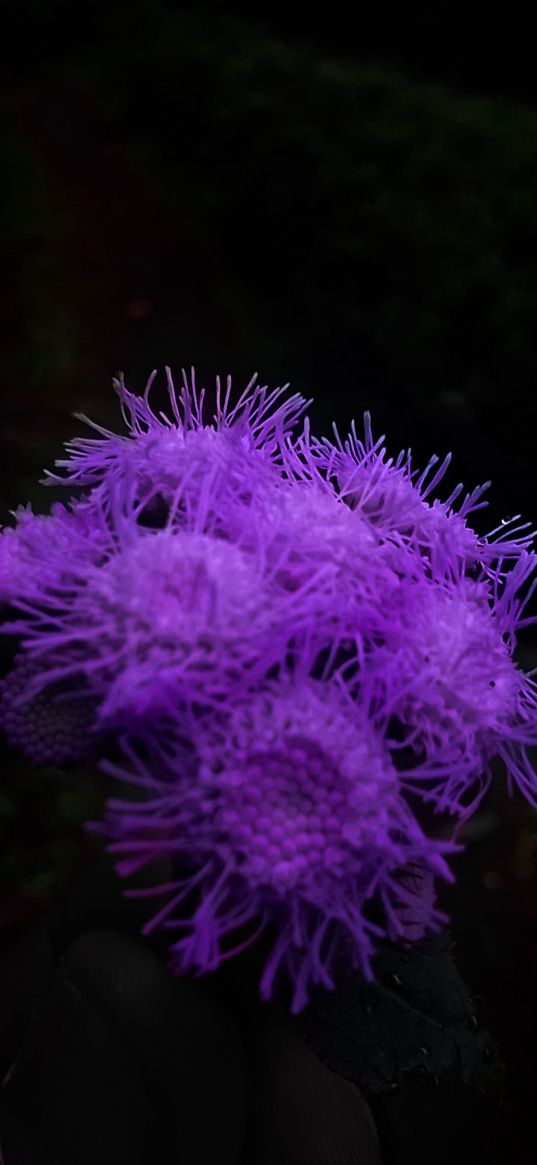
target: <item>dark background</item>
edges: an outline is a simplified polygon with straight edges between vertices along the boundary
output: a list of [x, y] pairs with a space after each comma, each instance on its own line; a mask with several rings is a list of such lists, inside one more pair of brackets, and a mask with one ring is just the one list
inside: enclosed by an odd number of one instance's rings
[[[392, 454], [411, 444], [418, 465], [434, 453], [454, 452], [444, 497], [461, 478], [469, 488], [492, 477], [491, 507], [475, 519], [481, 533], [516, 511], [537, 523], [534, 452], [537, 412], [537, 81], [534, 40], [516, 8], [484, 22], [458, 14], [448, 3], [414, 7], [413, 15], [347, 13], [338, 3], [306, 18], [266, 5], [198, 3], [193, 9], [163, 0], [85, 6], [24, 0], [5, 13], [2, 51], [0, 240], [2, 353], [0, 522], [22, 501], [44, 512], [54, 495], [36, 482], [61, 452], [61, 443], [83, 429], [69, 414], [78, 409], [114, 428], [121, 426], [110, 378], [122, 368], [131, 387], [141, 390], [152, 367], [195, 365], [199, 383], [230, 372], [239, 391], [256, 369], [265, 384], [282, 384], [313, 398], [313, 428], [328, 435], [334, 418], [343, 432], [370, 407], [376, 434], [386, 431]], [[532, 1102], [537, 1019], [533, 988], [537, 971], [537, 815], [499, 788], [468, 832], [469, 852], [457, 861], [458, 885], [445, 896], [462, 971], [481, 1000], [481, 1011], [509, 1064], [522, 1110]], [[98, 812], [103, 792], [94, 775], [31, 774], [19, 758], [6, 753], [0, 799], [0, 937], [6, 940], [40, 913], [95, 855], [80, 825]], [[519, 655], [525, 667], [537, 663], [536, 636], [527, 635]]]

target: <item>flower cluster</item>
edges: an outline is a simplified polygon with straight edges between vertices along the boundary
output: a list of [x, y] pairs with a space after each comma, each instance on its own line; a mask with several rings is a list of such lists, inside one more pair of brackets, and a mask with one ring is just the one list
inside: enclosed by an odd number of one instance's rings
[[[299, 436], [293, 433], [310, 402], [251, 383], [231, 408], [231, 381], [216, 384], [216, 412], [208, 424], [193, 373], [177, 393], [167, 369], [170, 416], [153, 411], [149, 397], [154, 374], [141, 398], [115, 382], [128, 433], [120, 437], [91, 423], [99, 436], [72, 441], [48, 482], [70, 486], [74, 496], [42, 517], [22, 507], [0, 538], [0, 599], [6, 611], [2, 631], [18, 638], [17, 656], [0, 689], [0, 717], [9, 742], [38, 764], [75, 764], [94, 754], [103, 770], [130, 788], [129, 797], [108, 799], [104, 820], [97, 824], [124, 876], [164, 855], [171, 869], [163, 906], [146, 924], [177, 931], [170, 944], [171, 965], [178, 971], [208, 972], [263, 934], [273, 936], [259, 988], [268, 999], [280, 974], [292, 985], [291, 1010], [302, 1008], [314, 983], [331, 987], [342, 951], [352, 951], [353, 966], [370, 977], [376, 940], [412, 937], [444, 920], [429, 892], [420, 894], [420, 879], [452, 878], [446, 859], [458, 846], [427, 834], [420, 822], [423, 802], [456, 824], [472, 813], [492, 781], [493, 763], [502, 759], [510, 782], [536, 803], [537, 783], [526, 748], [537, 741], [537, 686], [513, 659], [519, 629], [534, 619], [525, 613], [537, 561], [528, 527], [511, 521], [482, 538], [466, 523], [487, 487], [478, 487], [455, 507], [462, 485], [444, 503], [430, 498], [449, 464], [433, 458], [423, 473], [413, 470], [409, 453], [390, 460], [365, 415], [365, 436], [317, 440], [305, 416]], [[106, 754], [112, 738], [115, 761]]]

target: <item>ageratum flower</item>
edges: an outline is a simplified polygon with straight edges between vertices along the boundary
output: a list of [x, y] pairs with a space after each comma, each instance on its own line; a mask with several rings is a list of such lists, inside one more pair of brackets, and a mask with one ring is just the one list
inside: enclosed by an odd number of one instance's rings
[[514, 663], [517, 634], [532, 618], [525, 615], [537, 559], [526, 526], [481, 537], [466, 523], [484, 493], [481, 486], [454, 509], [461, 486], [443, 504], [430, 499], [448, 464], [432, 462], [417, 478], [407, 454], [392, 462], [366, 422], [366, 441], [323, 442], [311, 437], [307, 418], [297, 439], [291, 433], [307, 402], [250, 386], [232, 409], [218, 382], [214, 422], [207, 425], [193, 376], [177, 396], [168, 371], [171, 418], [151, 410], [148, 389], [140, 399], [116, 382], [129, 433], [72, 442], [63, 481], [87, 492], [44, 518], [19, 510], [16, 527], [0, 537], [0, 587], [9, 612], [2, 630], [19, 638], [19, 655], [2, 685], [0, 708], [9, 737], [32, 757], [71, 761], [76, 717], [51, 740], [42, 736], [45, 707], [90, 711], [92, 740], [111, 732], [125, 760], [103, 768], [142, 793], [139, 801], [111, 799], [101, 826], [125, 874], [165, 853], [175, 868], [165, 907], [148, 924], [180, 932], [171, 949], [175, 969], [208, 972], [262, 932], [274, 936], [260, 988], [267, 998], [280, 971], [291, 978], [294, 1010], [303, 1006], [312, 983], [332, 984], [339, 952], [351, 940], [356, 968], [369, 975], [376, 938], [405, 936], [440, 922], [430, 885], [433, 875], [450, 876], [444, 859], [454, 847], [424, 835], [411, 809], [420, 799], [460, 820], [473, 810], [491, 781], [494, 760], [503, 759], [510, 781], [536, 802], [537, 782], [525, 749], [537, 740], [536, 686]]
[[[198, 393], [193, 368], [190, 383], [184, 370], [181, 391], [176, 393], [170, 369], [166, 368], [167, 386], [172, 416], [153, 412], [148, 399], [157, 371], [150, 376], [143, 398], [127, 390], [122, 375], [114, 383], [128, 431], [128, 436], [116, 435], [81, 415], [76, 416], [102, 435], [95, 439], [77, 438], [67, 443], [68, 457], [55, 463], [65, 474], [46, 473], [45, 484], [91, 487], [104, 483], [108, 486], [127, 480], [135, 483], [135, 492], [140, 505], [154, 511], [157, 499], [172, 502], [180, 490], [182, 507], [201, 490], [209, 476], [213, 482], [213, 499], [219, 499], [221, 512], [225, 518], [228, 503], [247, 499], [262, 485], [269, 488], [282, 473], [278, 465], [281, 442], [311, 402], [296, 394], [274, 407], [289, 385], [276, 389], [267, 395], [267, 387], [256, 385], [256, 373], [234, 406], [230, 409], [231, 377], [227, 379], [224, 393], [220, 379], [216, 377], [216, 408], [212, 424], [207, 424], [204, 414], [205, 388]], [[176, 501], [176, 519], [182, 509]]]
[[[397, 618], [387, 620], [382, 643], [378, 638], [372, 662], [383, 685], [385, 702], [391, 706], [400, 739], [392, 744], [438, 764], [428, 778], [424, 764], [417, 782], [402, 772], [405, 787], [451, 812], [466, 816], [475, 809], [492, 781], [492, 761], [502, 758], [510, 786], [516, 784], [532, 804], [537, 805], [537, 778], [525, 747], [537, 743], [537, 684], [517, 666], [513, 657], [519, 630], [537, 620], [523, 614], [537, 584], [535, 578], [524, 595], [525, 584], [535, 575], [537, 555], [528, 549], [534, 537], [526, 523], [512, 530], [512, 518], [482, 538], [466, 524], [469, 513], [487, 504], [479, 500], [490, 482], [467, 495], [458, 512], [451, 507], [463, 488], [460, 484], [444, 504], [427, 500], [450, 464], [447, 456], [427, 485], [427, 475], [440, 459], [434, 456], [415, 482], [409, 453], [400, 453], [395, 463], [387, 457], [382, 438], [374, 442], [369, 415], [365, 413], [365, 442], [358, 440], [355, 425], [344, 443], [335, 428], [336, 444], [311, 436], [307, 418], [299, 438], [284, 437], [282, 456], [288, 478], [318, 488], [321, 482], [332, 482], [336, 497], [346, 500], [362, 528], [364, 521], [386, 546], [391, 543], [405, 583], [391, 595], [397, 606]], [[459, 761], [443, 767], [442, 758], [458, 741]], [[417, 573], [411, 579], [410, 561]]]
[[[105, 532], [99, 558], [53, 556], [43, 576], [29, 570], [24, 582], [24, 599], [11, 598], [16, 615], [4, 623], [3, 631], [20, 636], [25, 658], [32, 663], [25, 695], [27, 703], [49, 686], [76, 682], [78, 690], [94, 702], [99, 719], [109, 722], [129, 711], [135, 717], [150, 710], [156, 689], [158, 707], [167, 698], [212, 702], [230, 697], [249, 671], [263, 674], [284, 655], [290, 640], [298, 635], [308, 613], [307, 594], [315, 594], [316, 572], [304, 579], [300, 590], [288, 593], [273, 585], [273, 571], [263, 558], [207, 533], [183, 530], [150, 530], [138, 526], [134, 515], [112, 507], [109, 518], [100, 513]], [[92, 496], [92, 506], [102, 509], [102, 496]], [[15, 681], [8, 677], [3, 686], [10, 692]], [[44, 528], [35, 531], [38, 545]], [[21, 700], [19, 673], [15, 684]], [[278, 570], [286, 565], [280, 554]]]
[[457, 510], [453, 506], [465, 488], [460, 482], [445, 501], [431, 500], [431, 495], [443, 478], [451, 462], [451, 453], [440, 462], [434, 454], [423, 471], [413, 470], [410, 451], [401, 451], [395, 461], [388, 457], [383, 435], [375, 441], [372, 434], [370, 413], [364, 413], [365, 440], [358, 439], [354, 421], [347, 437], [343, 442], [334, 424], [335, 443], [312, 436], [307, 417], [301, 435], [294, 441], [289, 433], [284, 436], [283, 462], [288, 475], [298, 480], [318, 481], [327, 479], [333, 482], [339, 496], [385, 538], [407, 546], [436, 577], [447, 574], [458, 578], [477, 564], [484, 570], [506, 559], [516, 559], [533, 544], [534, 536], [527, 523], [513, 527], [520, 515], [506, 520], [484, 537], [479, 537], [466, 521], [470, 514], [489, 504], [481, 499], [491, 483], [487, 482], [467, 494]]
[[49, 515], [35, 515], [29, 507], [20, 506], [14, 513], [17, 526], [3, 528], [0, 537], [0, 604], [16, 604], [21, 611], [25, 603], [39, 602], [45, 591], [59, 595], [66, 594], [67, 578], [83, 580], [87, 568], [103, 559], [108, 550], [109, 538], [106, 524], [100, 505], [73, 502], [67, 507], [55, 502]]
[[[460, 762], [420, 787], [420, 793], [433, 792], [440, 808], [465, 815], [474, 810], [492, 781], [492, 759], [502, 757], [509, 775], [534, 804], [537, 792], [535, 775], [524, 747], [537, 740], [537, 686], [513, 660], [512, 650], [517, 624], [522, 623], [523, 602], [515, 599], [519, 586], [534, 572], [537, 556], [524, 553], [517, 562], [500, 597], [490, 593], [490, 581], [465, 578], [440, 581], [433, 587], [407, 587], [399, 611], [399, 624], [393, 636], [389, 627], [385, 640], [376, 653], [373, 665], [400, 729], [404, 727], [402, 742], [416, 754], [441, 758], [449, 747], [458, 746]], [[406, 787], [415, 789], [415, 779], [402, 774]]]
[[[21, 531], [26, 567], [21, 573], [21, 599], [12, 598], [13, 616], [2, 624], [6, 633], [20, 636], [23, 652], [19, 666], [3, 681], [3, 707], [10, 717], [6, 726], [10, 733], [16, 707], [20, 741], [28, 739], [35, 698], [63, 687], [63, 699], [87, 697], [101, 726], [127, 726], [144, 715], [153, 720], [176, 705], [199, 703], [217, 706], [234, 699], [243, 686], [254, 684], [285, 658], [292, 645], [302, 640], [317, 643], [318, 651], [336, 644], [353, 616], [357, 627], [360, 601], [364, 610], [380, 608], [382, 561], [376, 567], [377, 592], [372, 599], [372, 587], [340, 607], [331, 566], [318, 556], [299, 556], [293, 540], [286, 542], [273, 531], [258, 529], [255, 541], [246, 549], [206, 530], [199, 532], [195, 515], [192, 529], [148, 529], [137, 524], [135, 509], [116, 504], [105, 508], [101, 490], [66, 514], [61, 509], [54, 518], [24, 518]], [[103, 533], [98, 556], [91, 536], [87, 542], [76, 529], [77, 517], [87, 529], [90, 508], [96, 519], [92, 529]], [[50, 537], [51, 557], [40, 579], [40, 557], [47, 558], [49, 522], [56, 535]], [[82, 551], [77, 555], [68, 518], [72, 518]], [[23, 704], [27, 706], [28, 734], [22, 731]], [[373, 626], [380, 627], [384, 617], [378, 609]]]
[[[370, 978], [374, 938], [405, 936], [409, 918], [425, 913], [428, 928], [443, 920], [431, 897], [424, 900], [404, 874], [408, 866], [451, 880], [444, 856], [456, 847], [426, 838], [401, 796], [398, 775], [381, 733], [374, 727], [371, 709], [355, 705], [337, 673], [327, 683], [310, 679], [306, 652], [298, 667], [246, 696], [223, 716], [179, 717], [177, 746], [170, 732], [166, 750], [146, 746], [147, 760], [129, 746], [127, 767], [105, 763], [106, 772], [146, 789], [146, 797], [138, 801], [108, 800], [105, 822], [92, 826], [108, 838], [110, 851], [119, 857], [118, 871], [126, 875], [158, 858], [168, 857], [182, 876], [153, 892], [166, 894], [166, 904], [145, 924], [145, 934], [160, 926], [179, 933], [171, 943], [171, 967], [177, 971], [211, 972], [271, 927], [274, 938], [260, 981], [261, 998], [270, 998], [277, 974], [283, 972], [292, 985], [291, 1011], [298, 1012], [305, 1004], [312, 984], [333, 987], [340, 943], [351, 938], [355, 968]], [[379, 926], [370, 911], [373, 900], [382, 906], [384, 924]]]
[[96, 727], [96, 706], [78, 678], [65, 691], [50, 677], [50, 666], [47, 662], [48, 635], [55, 634], [57, 617], [69, 607], [77, 590], [84, 586], [87, 571], [105, 560], [110, 548], [110, 537], [98, 506], [79, 502], [66, 507], [55, 503], [49, 515], [34, 515], [30, 507], [19, 507], [15, 513], [16, 527], [4, 529], [0, 537], [0, 602], [8, 613], [1, 628], [5, 633], [13, 624], [20, 639], [37, 629], [34, 653], [19, 651], [8, 674], [0, 681], [0, 721], [10, 746], [22, 750], [35, 764], [58, 766], [82, 761], [93, 755], [100, 742], [93, 732]]
[[[231, 701], [239, 685], [267, 673], [301, 635], [317, 641], [319, 651], [335, 649], [348, 632], [362, 649], [373, 636], [381, 636], [390, 606], [386, 599], [400, 586], [400, 562], [394, 561], [393, 549], [361, 523], [325, 482], [315, 488], [287, 482], [272, 460], [276, 423], [284, 432], [296, 398], [263, 423], [264, 448], [257, 432], [265, 389], [244, 400], [236, 427], [218, 405], [217, 428], [204, 427], [201, 406], [197, 404], [197, 428], [185, 435], [173, 428], [178, 454], [172, 493], [169, 476], [159, 492], [168, 502], [163, 530], [140, 521], [156, 482], [147, 487], [138, 466], [151, 463], [144, 430], [117, 447], [127, 450], [124, 466], [117, 455], [107, 477], [69, 511], [57, 506], [48, 519], [22, 513], [15, 531], [5, 531], [7, 546], [18, 545], [28, 564], [16, 604], [21, 614], [5, 623], [3, 629], [19, 635], [28, 658], [40, 660], [25, 694], [27, 703], [48, 686], [75, 682], [94, 700], [100, 725], [127, 725], [142, 716], [154, 718], [178, 700]], [[219, 457], [206, 465], [197, 459], [195, 438], [209, 436], [214, 449], [234, 450], [233, 486], [223, 486]], [[159, 439], [168, 447], [171, 429], [159, 423], [150, 441], [153, 451]], [[184, 446], [192, 438], [196, 488]], [[189, 422], [194, 414], [184, 388], [181, 407]], [[256, 418], [248, 439], [243, 416]], [[149, 422], [153, 415], [144, 397], [143, 417]], [[174, 415], [179, 415], [177, 400], [172, 396]], [[129, 395], [132, 416], [139, 414]], [[81, 550], [71, 544], [78, 537]]]

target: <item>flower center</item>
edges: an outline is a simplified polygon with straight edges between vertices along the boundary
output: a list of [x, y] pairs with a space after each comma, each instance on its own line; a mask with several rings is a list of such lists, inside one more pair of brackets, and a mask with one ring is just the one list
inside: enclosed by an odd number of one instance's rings
[[308, 882], [322, 871], [340, 874], [350, 849], [342, 833], [345, 822], [349, 820], [349, 796], [352, 786], [317, 743], [300, 736], [288, 736], [278, 747], [250, 752], [247, 757], [224, 776], [219, 821], [232, 841], [233, 849], [241, 855], [241, 870], [252, 883], [270, 883], [278, 892], [302, 882]]

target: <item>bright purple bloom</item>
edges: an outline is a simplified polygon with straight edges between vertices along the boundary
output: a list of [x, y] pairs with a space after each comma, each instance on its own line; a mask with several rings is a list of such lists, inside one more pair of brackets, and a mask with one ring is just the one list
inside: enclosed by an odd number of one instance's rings
[[[154, 889], [169, 896], [165, 906], [145, 926], [146, 933], [161, 925], [180, 933], [171, 946], [171, 966], [178, 971], [207, 972], [253, 941], [271, 923], [276, 925], [276, 938], [260, 981], [261, 996], [269, 999], [277, 972], [285, 970], [293, 985], [292, 1011], [301, 1010], [314, 983], [333, 986], [333, 972], [341, 940], [352, 938], [355, 966], [369, 978], [375, 936], [405, 937], [411, 919], [421, 915], [428, 927], [442, 920], [432, 897], [425, 903], [404, 872], [409, 865], [450, 879], [443, 855], [454, 847], [425, 837], [401, 796], [397, 772], [381, 734], [374, 729], [371, 711], [356, 705], [337, 676], [326, 682], [311, 680], [306, 655], [299, 671], [267, 684], [237, 703], [229, 714], [198, 718], [181, 715], [177, 726], [179, 737], [175, 748], [171, 731], [165, 749], [149, 745], [149, 763], [130, 747], [128, 768], [107, 764], [105, 769], [120, 779], [146, 788], [148, 798], [132, 803], [109, 799], [105, 823], [95, 827], [109, 838], [111, 852], [121, 856], [118, 868], [125, 875], [164, 855], [186, 872], [178, 881]], [[380, 928], [369, 914], [373, 897], [382, 903], [385, 921]], [[185, 916], [179, 906], [188, 898]]]
[[[177, 529], [149, 530], [136, 524], [136, 515], [112, 504], [105, 517], [102, 494], [96, 494], [90, 503], [100, 514], [103, 534], [100, 557], [84, 553], [84, 557], [53, 555], [41, 577], [37, 561], [23, 575], [21, 600], [11, 599], [16, 615], [4, 623], [4, 631], [20, 635], [27, 658], [35, 664], [26, 694], [30, 698], [50, 685], [76, 681], [83, 692], [95, 700], [100, 721], [126, 723], [130, 717], [164, 709], [166, 699], [215, 704], [231, 700], [244, 684], [252, 684], [280, 662], [293, 642], [305, 635], [328, 647], [338, 632], [339, 618], [334, 599], [330, 605], [331, 572], [319, 558], [306, 564], [297, 559], [293, 542], [279, 542], [273, 557], [260, 537], [247, 550], [212, 533]], [[41, 521], [37, 518], [36, 543], [44, 556]]]
[[[512, 528], [519, 515], [480, 538], [467, 524], [468, 514], [489, 504], [479, 500], [490, 482], [468, 494], [457, 512], [452, 505], [464, 488], [460, 484], [444, 503], [427, 500], [449, 466], [450, 456], [446, 457], [428, 484], [427, 476], [440, 460], [433, 456], [424, 472], [412, 471], [410, 453], [401, 452], [395, 462], [387, 457], [382, 438], [373, 441], [369, 414], [365, 413], [365, 442], [357, 439], [355, 426], [344, 443], [335, 429], [336, 445], [311, 436], [307, 418], [299, 438], [284, 438], [283, 459], [288, 478], [314, 487], [331, 480], [336, 496], [347, 501], [358, 521], [377, 533], [385, 549], [391, 544], [403, 583], [390, 599], [396, 606], [371, 661], [399, 726], [399, 748], [412, 748], [423, 761], [438, 762], [436, 772], [427, 780], [425, 762], [418, 779], [401, 774], [406, 788], [436, 802], [440, 808], [466, 815], [475, 808], [492, 780], [491, 761], [502, 757], [510, 785], [514, 782], [531, 802], [537, 806], [537, 778], [524, 746], [537, 743], [537, 683], [517, 666], [513, 657], [519, 630], [537, 620], [523, 615], [536, 587], [537, 554], [528, 550], [534, 538], [528, 523]], [[441, 763], [451, 750], [450, 768]], [[458, 743], [459, 762], [452, 751]]]
[[409, 547], [429, 568], [435, 577], [446, 573], [458, 578], [468, 569], [478, 564], [484, 569], [490, 564], [505, 559], [516, 558], [533, 544], [534, 536], [527, 523], [513, 527], [520, 515], [505, 521], [485, 537], [479, 537], [465, 521], [470, 514], [489, 505], [481, 499], [491, 482], [479, 486], [465, 496], [457, 511], [453, 506], [465, 488], [460, 482], [445, 501], [431, 500], [431, 495], [443, 478], [451, 462], [451, 453], [440, 463], [436, 454], [430, 459], [424, 471], [412, 470], [411, 451], [401, 451], [395, 461], [387, 456], [383, 435], [375, 441], [372, 434], [370, 413], [364, 413], [365, 440], [358, 439], [354, 422], [350, 433], [343, 442], [334, 424], [335, 443], [311, 435], [307, 417], [300, 437], [294, 440], [287, 434], [284, 439], [283, 461], [288, 475], [297, 480], [330, 480], [341, 498], [385, 538]]
[[[524, 747], [537, 741], [537, 684], [516, 665], [512, 653], [512, 643], [522, 607], [514, 609], [507, 600], [508, 584], [495, 600], [489, 580], [462, 579], [439, 582], [434, 586], [407, 588], [399, 610], [399, 621], [375, 654], [372, 666], [401, 729], [403, 743], [418, 755], [442, 759], [455, 744], [459, 751], [459, 760], [452, 759], [451, 769], [419, 786], [420, 794], [433, 793], [440, 808], [465, 815], [476, 806], [492, 780], [491, 761], [501, 755], [509, 773], [532, 803], [536, 803], [537, 781]], [[537, 556], [523, 552], [510, 576], [514, 590], [534, 572]], [[405, 780], [405, 788], [417, 789], [414, 777]]]
[[257, 373], [251, 380], [235, 405], [230, 408], [231, 378], [227, 378], [224, 391], [220, 378], [216, 377], [216, 409], [210, 425], [204, 415], [205, 388], [198, 392], [193, 368], [190, 383], [183, 369], [181, 390], [176, 392], [170, 369], [166, 368], [167, 386], [172, 416], [153, 412], [148, 397], [157, 372], [150, 376], [143, 398], [127, 390], [122, 377], [114, 381], [124, 420], [129, 431], [128, 436], [118, 436], [84, 417], [76, 415], [100, 434], [99, 438], [76, 438], [66, 444], [70, 457], [56, 461], [57, 468], [65, 470], [65, 475], [46, 474], [45, 484], [93, 487], [104, 482], [110, 487], [119, 481], [134, 480], [139, 503], [149, 505], [157, 495], [170, 503], [180, 489], [182, 505], [211, 480], [213, 495], [223, 493], [223, 509], [227, 500], [246, 499], [260, 480], [273, 481], [277, 468], [281, 443], [311, 402], [296, 394], [274, 407], [288, 386], [278, 388], [267, 394], [267, 387], [256, 385]]
[[108, 535], [106, 523], [99, 506], [75, 502], [68, 508], [58, 503], [53, 504], [50, 515], [35, 515], [29, 507], [20, 506], [15, 512], [16, 526], [3, 528], [0, 535], [0, 604], [14, 603], [19, 607], [34, 600], [39, 604], [45, 594], [60, 596], [65, 591], [67, 578], [83, 581], [87, 567], [102, 560], [108, 549]]
[[443, 503], [431, 498], [449, 463], [433, 457], [423, 474], [411, 469], [410, 453], [391, 460], [365, 417], [365, 438], [331, 442], [311, 437], [307, 418], [298, 437], [291, 433], [308, 402], [249, 385], [233, 409], [219, 382], [213, 423], [204, 420], [204, 394], [185, 375], [178, 395], [166, 370], [171, 417], [151, 410], [148, 387], [140, 399], [116, 382], [128, 434], [73, 440], [59, 480], [87, 492], [43, 518], [23, 509], [0, 538], [0, 600], [9, 605], [3, 631], [19, 636], [19, 655], [0, 688], [0, 715], [10, 741], [37, 763], [72, 763], [81, 733], [94, 745], [112, 734], [126, 761], [102, 768], [140, 791], [140, 801], [110, 799], [101, 829], [125, 874], [165, 854], [173, 866], [165, 907], [147, 923], [180, 932], [170, 951], [176, 970], [210, 971], [262, 931], [276, 935], [260, 986], [266, 999], [281, 971], [292, 981], [292, 1009], [303, 1007], [313, 983], [332, 985], [343, 945], [350, 939], [356, 967], [369, 976], [376, 938], [414, 937], [442, 920], [434, 905], [433, 876], [451, 876], [444, 859], [455, 847], [424, 835], [411, 808], [422, 800], [459, 821], [473, 811], [491, 782], [493, 761], [503, 760], [510, 782], [537, 804], [537, 780], [525, 749], [537, 741], [537, 685], [514, 662], [518, 631], [536, 619], [525, 614], [537, 562], [526, 525], [506, 523], [483, 539], [467, 524], [486, 487], [478, 487], [454, 509], [462, 485]]

